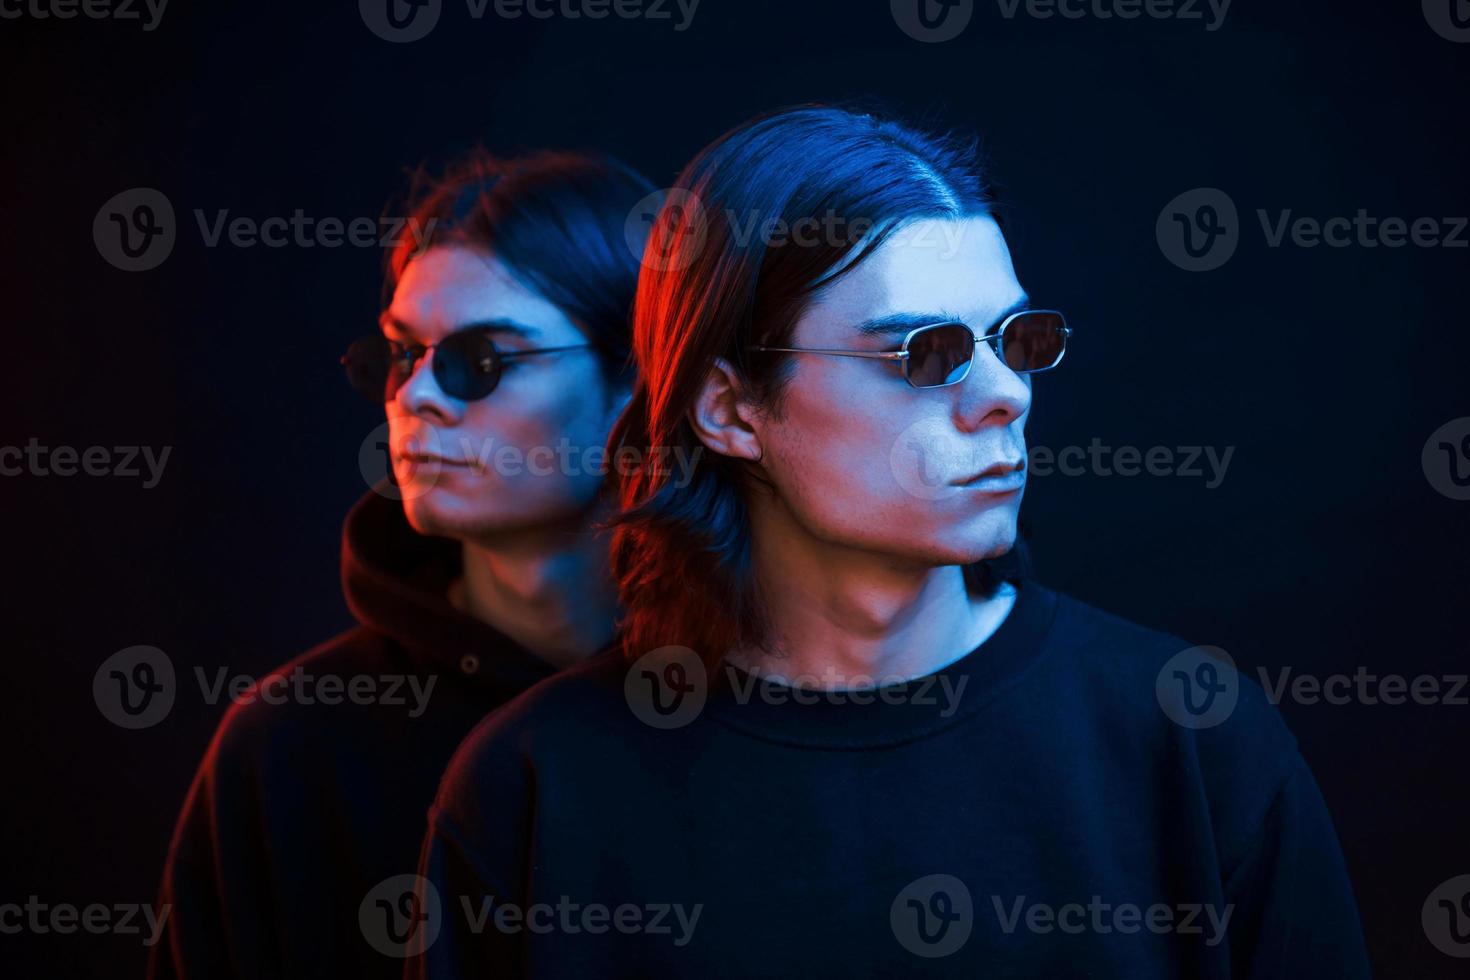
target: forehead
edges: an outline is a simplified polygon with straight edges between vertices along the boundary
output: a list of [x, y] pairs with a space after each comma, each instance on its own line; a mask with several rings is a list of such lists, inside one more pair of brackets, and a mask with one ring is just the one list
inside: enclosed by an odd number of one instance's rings
[[954, 317], [979, 326], [1023, 296], [1003, 235], [992, 217], [982, 216], [960, 219], [926, 219], [901, 226], [861, 264], [819, 292], [798, 325], [802, 328], [853, 326], [864, 321], [893, 314], [914, 313]]
[[555, 330], [572, 325], [560, 309], [523, 283], [493, 254], [456, 246], [433, 247], [410, 262], [400, 277], [387, 313], [394, 320], [407, 325], [422, 336], [437, 337], [470, 324], [509, 319], [536, 328]]

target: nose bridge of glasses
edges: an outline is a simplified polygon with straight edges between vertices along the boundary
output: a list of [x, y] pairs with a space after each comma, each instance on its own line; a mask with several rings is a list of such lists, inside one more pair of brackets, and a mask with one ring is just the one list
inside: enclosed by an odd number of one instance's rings
[[414, 394], [413, 389], [430, 382], [440, 396], [447, 395], [443, 390], [435, 363], [438, 345], [416, 345], [404, 345], [402, 355], [407, 364], [400, 370], [397, 391], [409, 389], [408, 394]]
[[1009, 369], [1010, 365], [1006, 362], [1003, 352], [1002, 342], [1003, 328], [987, 334], [975, 332], [975, 343], [976, 349], [983, 345], [987, 348], [993, 358], [1003, 366]]
[[1009, 390], [1010, 384], [1020, 382], [1024, 387], [1024, 379], [1031, 371], [1015, 367], [1006, 357], [1004, 339], [1006, 328], [1002, 326], [987, 334], [976, 334], [976, 344], [977, 348], [983, 343], [991, 356], [982, 360], [978, 355], [972, 359], [969, 371], [965, 380], [970, 382], [978, 372], [986, 376], [983, 383], [993, 387], [997, 382], [1002, 390]]

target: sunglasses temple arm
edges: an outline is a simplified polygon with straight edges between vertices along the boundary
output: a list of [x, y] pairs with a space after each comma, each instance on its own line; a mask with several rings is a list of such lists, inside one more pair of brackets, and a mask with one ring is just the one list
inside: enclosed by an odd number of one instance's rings
[[573, 345], [561, 346], [520, 351], [499, 351], [499, 356], [503, 359], [510, 359], [533, 355], [591, 348], [593, 344], [579, 344]]
[[802, 348], [780, 348], [759, 346], [751, 349], [764, 352], [782, 352], [805, 353], [877, 359], [902, 360], [907, 359], [908, 351], [884, 352], [854, 351], [834, 349]]

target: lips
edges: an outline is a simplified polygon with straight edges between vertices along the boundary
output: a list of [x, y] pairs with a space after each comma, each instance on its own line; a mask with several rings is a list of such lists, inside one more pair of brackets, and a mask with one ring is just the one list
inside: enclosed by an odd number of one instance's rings
[[988, 477], [1003, 476], [1019, 471], [1024, 470], [1024, 461], [1019, 460], [994, 463], [977, 473], [958, 481], [963, 484]]
[[1003, 493], [1020, 489], [1025, 484], [1025, 465], [1024, 460], [998, 462], [989, 466], [979, 472], [956, 482], [957, 486], [989, 492]]
[[398, 460], [416, 465], [436, 464], [446, 466], [456, 466], [467, 467], [472, 465], [464, 461], [445, 458], [437, 455], [418, 452], [397, 452], [393, 455]]

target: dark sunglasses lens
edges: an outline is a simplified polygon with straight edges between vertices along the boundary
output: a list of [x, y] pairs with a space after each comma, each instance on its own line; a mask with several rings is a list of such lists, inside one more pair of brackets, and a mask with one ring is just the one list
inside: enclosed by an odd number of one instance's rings
[[466, 330], [452, 334], [441, 341], [435, 349], [433, 361], [435, 379], [446, 394], [462, 400], [471, 401], [486, 397], [497, 386], [501, 373], [501, 357], [487, 330]]
[[350, 345], [342, 360], [348, 379], [355, 390], [376, 404], [383, 404], [391, 395], [388, 391], [388, 380], [390, 371], [391, 353], [388, 342], [384, 337], [379, 335], [361, 338]]
[[976, 347], [974, 333], [964, 324], [941, 324], [919, 330], [911, 337], [908, 347], [909, 357], [905, 363], [908, 381], [915, 387], [934, 387], [958, 382], [966, 376]]
[[1056, 365], [1064, 354], [1066, 339], [1065, 321], [1061, 314], [1047, 310], [1021, 313], [1006, 326], [1001, 344], [1004, 361], [1014, 371], [1021, 373], [1045, 370]]

